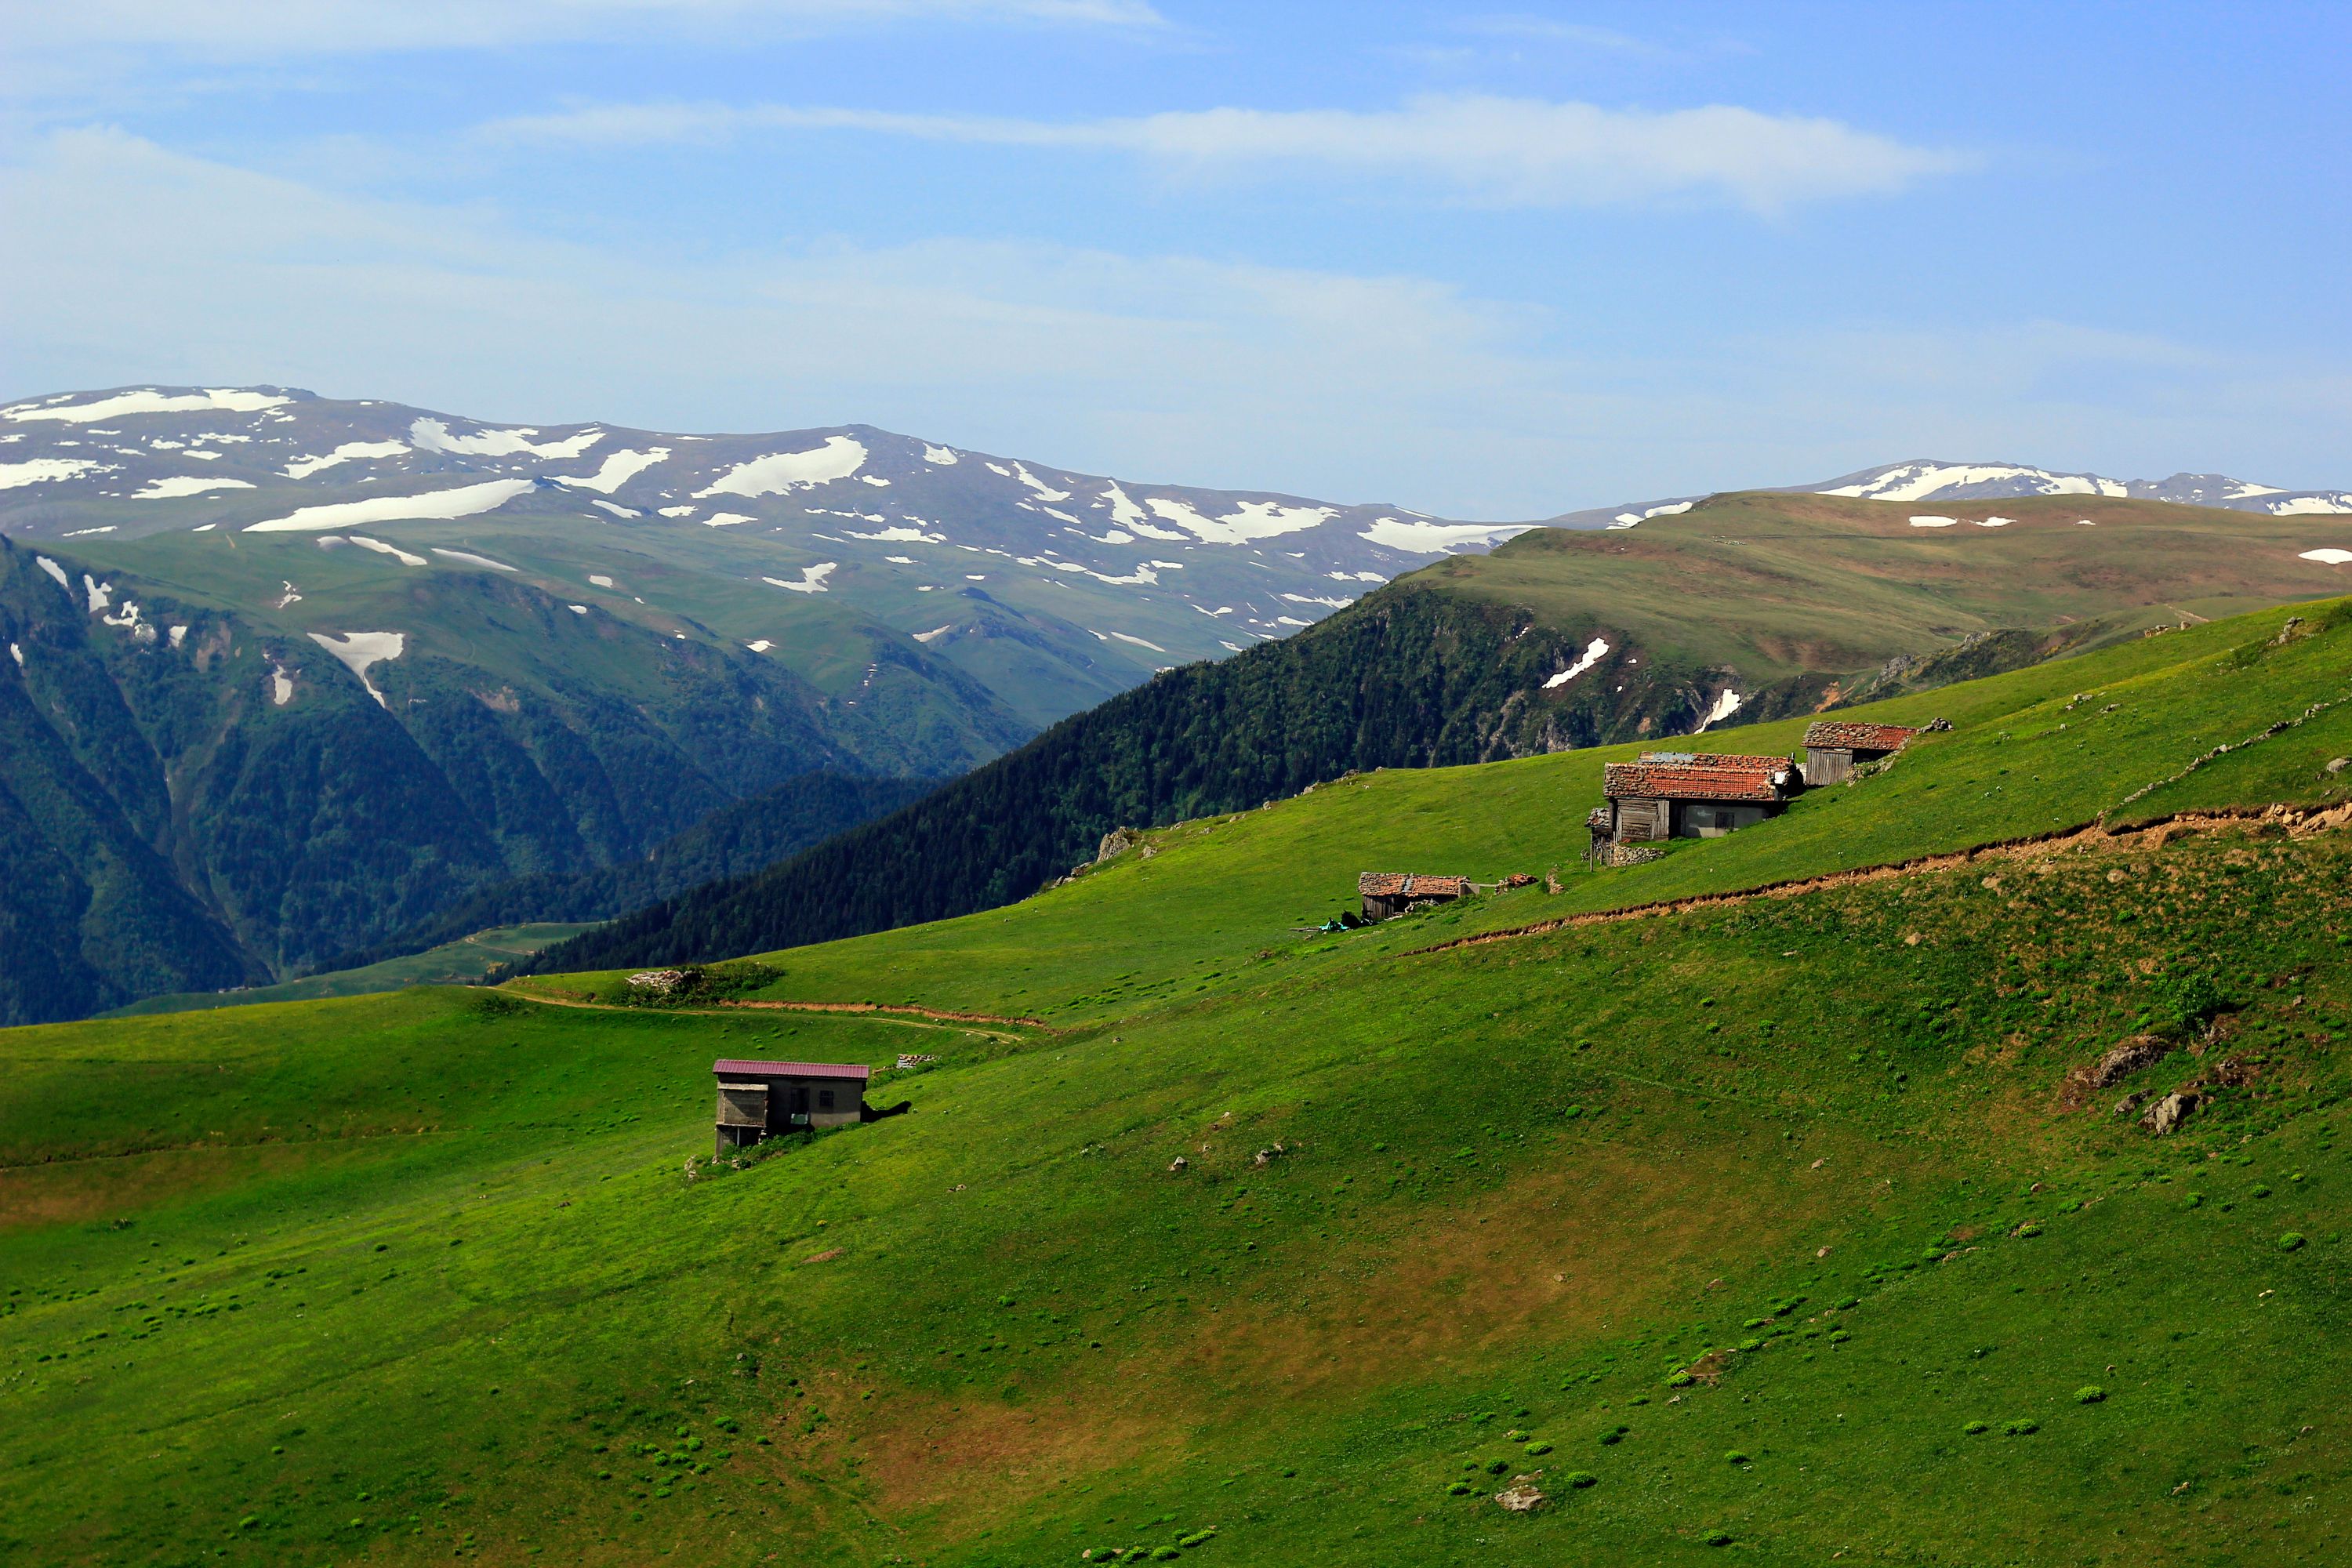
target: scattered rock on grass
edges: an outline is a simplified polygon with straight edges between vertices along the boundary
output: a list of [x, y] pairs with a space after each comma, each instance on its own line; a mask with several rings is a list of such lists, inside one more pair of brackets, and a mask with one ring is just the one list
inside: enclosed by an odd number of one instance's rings
[[1513, 1486], [1496, 1494], [1495, 1500], [1505, 1510], [1522, 1513], [1531, 1512], [1541, 1507], [1548, 1500], [1546, 1495], [1532, 1484], [1530, 1478], [1517, 1478]]
[[2097, 1063], [2077, 1070], [2074, 1077], [2078, 1083], [2089, 1089], [2104, 1089], [2161, 1059], [2171, 1048], [2168, 1042], [2154, 1034], [2137, 1034], [2105, 1052]]
[[2166, 1096], [2148, 1110], [2140, 1119], [2140, 1125], [2155, 1136], [2167, 1136], [2176, 1131], [2194, 1111], [2200, 1102], [2200, 1097], [2195, 1091], [2184, 1089]]

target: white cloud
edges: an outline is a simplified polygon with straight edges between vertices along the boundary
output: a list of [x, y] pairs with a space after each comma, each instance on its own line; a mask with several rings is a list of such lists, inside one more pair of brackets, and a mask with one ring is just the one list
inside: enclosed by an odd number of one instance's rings
[[663, 104], [604, 106], [504, 120], [483, 127], [485, 136], [506, 142], [586, 145], [713, 141], [760, 131], [845, 131], [954, 142], [1128, 152], [1178, 172], [1235, 174], [1297, 169], [1429, 181], [1479, 200], [1515, 205], [1603, 205], [1703, 193], [1765, 212], [1809, 200], [1896, 193], [1922, 179], [1975, 166], [1969, 153], [1916, 147], [1828, 119], [1771, 115], [1724, 104], [1657, 112], [1468, 94], [1420, 96], [1391, 110], [1212, 109], [1076, 122], [772, 105]]
[[76, 0], [75, 4], [33, 4], [5, 7], [12, 45], [19, 50], [128, 46], [173, 48], [205, 58], [261, 58], [402, 50], [439, 50], [699, 36], [712, 41], [733, 41], [877, 25], [940, 22], [1159, 26], [1163, 19], [1145, 0], [307, 0], [296, 5], [261, 0]]
[[[169, 152], [120, 132], [83, 130], [31, 142], [0, 171], [0, 282], [15, 387], [271, 384], [405, 402], [509, 425], [671, 430], [828, 428], [860, 421], [1069, 471], [1128, 476], [1123, 496], [1147, 495], [1155, 480], [1416, 509], [1448, 519], [1524, 520], [1603, 502], [1822, 479], [1923, 452], [2115, 473], [2229, 471], [2297, 489], [2346, 482], [2329, 465], [2352, 407], [2352, 379], [2324, 355], [2190, 350], [2166, 341], [2033, 321], [1949, 330], [1857, 321], [1738, 337], [1691, 330], [1610, 354], [1580, 346], [1577, 321], [1429, 280], [1014, 243], [961, 240], [635, 254], [530, 234], [490, 207], [372, 200]], [[1118, 521], [1139, 532], [1161, 526], [1134, 502]], [[154, 234], [173, 235], [173, 266], [152, 265]]]

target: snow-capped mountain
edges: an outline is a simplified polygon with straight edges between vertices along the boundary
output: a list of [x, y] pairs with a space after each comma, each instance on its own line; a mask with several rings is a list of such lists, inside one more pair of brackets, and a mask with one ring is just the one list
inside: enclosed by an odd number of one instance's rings
[[326, 400], [295, 389], [142, 387], [40, 397], [0, 407], [0, 527], [21, 538], [135, 537], [173, 528], [329, 536], [425, 521], [576, 522], [584, 530], [758, 535], [813, 557], [782, 573], [743, 572], [784, 592], [813, 595], [840, 591], [856, 566], [946, 586], [1020, 579], [1181, 607], [1205, 619], [1179, 647], [1139, 628], [1097, 633], [1175, 661], [1283, 635], [1359, 596], [1370, 586], [1450, 553], [1486, 548], [1534, 524], [1451, 521], [1390, 507], [1327, 503], [1293, 496], [1119, 480], [856, 426], [747, 436], [664, 434], [595, 424], [547, 427], [494, 425], [384, 402]]
[[[2289, 516], [2352, 513], [2352, 490], [2291, 490], [2213, 474], [2179, 473], [2162, 480], [2116, 479], [2089, 473], [2065, 472], [2009, 463], [1965, 463], [1916, 459], [1863, 470], [1811, 484], [1773, 488], [1784, 494], [1816, 494], [1899, 502], [1948, 501], [2073, 495], [2147, 500]], [[1687, 495], [1573, 512], [1547, 521], [1552, 526], [1629, 529], [1650, 518], [1684, 512], [1704, 496]]]
[[2086, 473], [2068, 473], [2014, 464], [1972, 464], [1914, 460], [1851, 474], [1818, 484], [1790, 488], [1795, 491], [1896, 501], [1988, 500], [2036, 496], [2079, 495], [2145, 500], [2262, 512], [2282, 516], [2352, 512], [2352, 490], [2294, 491], [2212, 474], [2178, 473], [2162, 480], [2120, 480]]

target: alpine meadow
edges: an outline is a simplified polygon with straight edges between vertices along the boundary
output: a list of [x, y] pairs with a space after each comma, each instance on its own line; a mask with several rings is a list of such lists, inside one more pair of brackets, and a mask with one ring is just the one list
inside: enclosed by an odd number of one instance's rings
[[0, 15], [0, 1568], [2257, 1568], [2352, 1564], [2352, 174], [2340, 113], [2352, 13], [2328, 5], [2087, 6], [1129, 0], [421, 0], [375, 5], [110, 0]]
[[[2352, 1023], [2351, 778], [2352, 605], [2232, 618], [1856, 711], [1951, 724], [1854, 784], [1807, 793], [1779, 818], [1634, 866], [1586, 870], [1569, 838], [1620, 749], [1344, 777], [1266, 808], [1178, 824], [1012, 909], [709, 967], [662, 999], [615, 972], [7, 1031], [5, 1110], [11, 1550], [100, 1561], [706, 1560], [1001, 1563], [1151, 1559], [1396, 1562], [1884, 1558], [2244, 1561], [2337, 1555], [2348, 1471], [2327, 1413], [2351, 1392], [2327, 1344], [2351, 1310], [2342, 1044]], [[909, 1113], [714, 1161], [706, 1151], [709, 1060], [751, 1055], [865, 1063]], [[1356, 931], [1298, 934], [1345, 900], [1365, 860], [1559, 877]], [[1793, 720], [1721, 737], [1750, 753], [1787, 747]], [[2140, 1112], [2184, 1095], [2194, 1109], [2159, 1138]]]

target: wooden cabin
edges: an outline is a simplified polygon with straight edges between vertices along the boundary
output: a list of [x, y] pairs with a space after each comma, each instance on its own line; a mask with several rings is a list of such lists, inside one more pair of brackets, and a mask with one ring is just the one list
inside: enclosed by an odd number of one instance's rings
[[714, 1152], [722, 1156], [729, 1149], [750, 1146], [785, 1132], [807, 1132], [868, 1120], [864, 1096], [871, 1070], [864, 1065], [721, 1058], [713, 1063], [718, 1092]]
[[1374, 922], [1399, 916], [1416, 906], [1446, 902], [1467, 896], [1473, 889], [1469, 879], [1456, 876], [1423, 876], [1408, 874], [1367, 872], [1360, 874], [1359, 884], [1362, 918]]
[[1948, 730], [1948, 723], [1939, 719], [1926, 726], [1914, 728], [1854, 721], [1818, 721], [1808, 726], [1801, 740], [1805, 753], [1803, 778], [1809, 787], [1849, 782], [1857, 766], [1875, 762], [1900, 751], [1912, 737], [1930, 730]]
[[1802, 784], [1790, 761], [1778, 756], [1649, 752], [1632, 763], [1611, 763], [1604, 769], [1605, 805], [1588, 817], [1594, 858], [1610, 858], [1618, 846], [1676, 837], [1714, 837], [1777, 815]]

